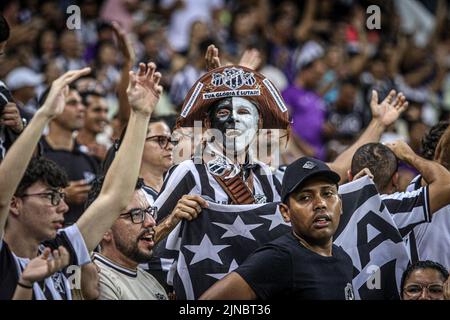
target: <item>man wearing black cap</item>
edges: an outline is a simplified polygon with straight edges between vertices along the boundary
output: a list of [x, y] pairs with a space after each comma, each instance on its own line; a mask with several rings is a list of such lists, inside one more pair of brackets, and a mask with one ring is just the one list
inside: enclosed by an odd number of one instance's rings
[[284, 235], [255, 251], [240, 267], [220, 281], [216, 283], [204, 293], [201, 299], [281, 299], [286, 298], [299, 300], [303, 299], [318, 300], [349, 300], [354, 299], [352, 283], [352, 263], [350, 258], [343, 249], [333, 244], [333, 236], [338, 226], [342, 209], [342, 204], [338, 192], [339, 175], [330, 169], [325, 163], [312, 158], [304, 157], [294, 162], [288, 166], [283, 180], [280, 209], [285, 221], [292, 223], [292, 232]]

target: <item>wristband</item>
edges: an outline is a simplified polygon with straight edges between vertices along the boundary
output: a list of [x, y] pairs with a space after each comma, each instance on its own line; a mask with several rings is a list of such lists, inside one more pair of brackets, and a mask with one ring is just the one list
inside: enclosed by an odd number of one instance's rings
[[18, 287], [19, 286], [26, 289], [32, 289], [33, 287], [33, 285], [30, 286], [22, 284], [19, 280], [17, 283]]

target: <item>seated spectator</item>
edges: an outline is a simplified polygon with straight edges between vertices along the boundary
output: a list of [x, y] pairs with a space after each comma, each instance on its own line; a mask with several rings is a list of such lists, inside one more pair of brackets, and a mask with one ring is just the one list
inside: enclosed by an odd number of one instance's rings
[[[100, 253], [94, 254], [93, 260], [100, 269], [100, 294], [99, 299], [106, 300], [168, 300], [164, 287], [152, 275], [141, 268], [139, 264], [147, 262], [152, 258], [152, 247], [163, 238], [177, 225], [181, 218], [195, 218], [205, 201], [198, 196], [185, 196], [179, 203], [171, 215], [160, 227], [156, 227], [156, 208], [149, 205], [142, 190], [142, 180], [139, 180], [131, 202], [109, 230], [105, 234], [100, 244]], [[88, 201], [88, 205], [93, 202], [100, 191], [102, 181], [93, 188]]]
[[419, 261], [409, 266], [407, 270], [403, 274], [401, 282], [401, 294], [402, 300], [450, 300], [449, 273], [441, 264], [428, 260], [424, 261]]

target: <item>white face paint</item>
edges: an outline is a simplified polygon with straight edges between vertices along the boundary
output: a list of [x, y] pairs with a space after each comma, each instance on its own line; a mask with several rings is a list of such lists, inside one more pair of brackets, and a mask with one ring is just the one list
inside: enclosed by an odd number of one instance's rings
[[232, 152], [238, 154], [244, 151], [255, 138], [258, 128], [259, 114], [255, 105], [245, 98], [236, 97], [224, 101], [219, 105], [215, 114], [217, 126], [222, 132], [225, 131], [224, 137], [225, 141], [226, 153]]

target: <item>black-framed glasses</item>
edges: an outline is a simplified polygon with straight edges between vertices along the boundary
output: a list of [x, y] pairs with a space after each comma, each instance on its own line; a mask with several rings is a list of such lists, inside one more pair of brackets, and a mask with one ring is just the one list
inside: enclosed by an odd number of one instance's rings
[[47, 192], [31, 194], [24, 194], [20, 197], [37, 196], [43, 197], [49, 199], [51, 203], [53, 206], [57, 206], [60, 204], [61, 200], [64, 200], [66, 196], [67, 195], [63, 192], [55, 191], [50, 191], [52, 192]]
[[443, 285], [441, 284], [433, 283], [431, 284], [425, 285], [417, 284], [413, 284], [407, 285], [404, 289], [404, 291], [408, 296], [412, 298], [416, 298], [420, 297], [424, 289], [426, 289], [430, 297], [438, 299], [442, 297], [443, 295]]
[[122, 217], [128, 216], [125, 218], [131, 217], [132, 222], [135, 224], [142, 224], [145, 220], [145, 215], [147, 214], [151, 216], [155, 221], [157, 218], [157, 208], [155, 207], [150, 206], [144, 209], [140, 208], [136, 208], [132, 209], [127, 212], [120, 214], [121, 218]]
[[174, 146], [176, 146], [178, 144], [178, 140], [174, 140], [170, 137], [165, 136], [161, 135], [154, 135], [156, 136], [151, 136], [146, 138], [146, 141], [149, 141], [148, 140], [157, 142], [162, 149], [166, 149], [169, 143], [170, 143]]

